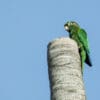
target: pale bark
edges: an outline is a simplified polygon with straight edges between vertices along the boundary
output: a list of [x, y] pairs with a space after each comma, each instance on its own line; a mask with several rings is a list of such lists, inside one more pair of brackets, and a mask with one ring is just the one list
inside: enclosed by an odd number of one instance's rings
[[81, 63], [79, 54], [78, 49], [77, 43], [73, 40], [69, 38], [58, 38], [60, 39], [56, 39], [49, 43], [48, 48], [47, 57], [48, 55], [48, 69], [50, 82], [51, 96], [51, 100], [86, 100], [86, 98], [84, 86], [81, 70]]

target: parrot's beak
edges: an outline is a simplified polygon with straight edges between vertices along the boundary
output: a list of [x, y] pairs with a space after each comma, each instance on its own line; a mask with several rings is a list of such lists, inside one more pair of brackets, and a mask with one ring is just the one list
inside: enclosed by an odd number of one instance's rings
[[64, 25], [65, 30], [69, 32], [69, 28], [67, 24]]

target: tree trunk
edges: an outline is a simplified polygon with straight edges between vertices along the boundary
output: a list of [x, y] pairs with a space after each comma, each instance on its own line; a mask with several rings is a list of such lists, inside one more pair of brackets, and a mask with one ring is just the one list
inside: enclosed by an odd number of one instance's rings
[[69, 38], [61, 38], [57, 39], [53, 41], [48, 44], [48, 50], [47, 54], [48, 58], [48, 68], [50, 84], [51, 94], [51, 100], [86, 100], [86, 97], [84, 87], [82, 75], [81, 68], [81, 63], [79, 54], [78, 49], [77, 43], [73, 40]]

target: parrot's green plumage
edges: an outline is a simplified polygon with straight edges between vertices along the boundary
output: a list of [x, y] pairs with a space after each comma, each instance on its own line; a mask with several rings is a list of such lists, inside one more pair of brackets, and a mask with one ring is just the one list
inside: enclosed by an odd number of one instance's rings
[[81, 28], [80, 27], [77, 23], [73, 21], [71, 21], [67, 22], [64, 26], [65, 28], [69, 33], [70, 38], [71, 38], [77, 42], [79, 49], [80, 56], [81, 60], [82, 72], [83, 73], [84, 66], [84, 62], [88, 64], [90, 66], [92, 66], [91, 60], [89, 55], [90, 53], [89, 47], [88, 43], [87, 34], [85, 30]]

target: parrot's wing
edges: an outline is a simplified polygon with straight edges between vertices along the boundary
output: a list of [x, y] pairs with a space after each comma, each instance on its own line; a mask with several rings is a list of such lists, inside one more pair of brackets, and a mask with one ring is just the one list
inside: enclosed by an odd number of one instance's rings
[[80, 29], [78, 35], [79, 38], [81, 43], [82, 43], [84, 48], [86, 52], [86, 61], [85, 62], [90, 66], [92, 66], [91, 60], [89, 54], [90, 54], [88, 42], [87, 35], [86, 31], [84, 29]]
[[87, 34], [84, 29], [80, 29], [78, 35], [80, 42], [83, 44], [84, 48], [86, 51], [87, 52], [89, 53], [90, 52], [89, 49], [87, 37]]

